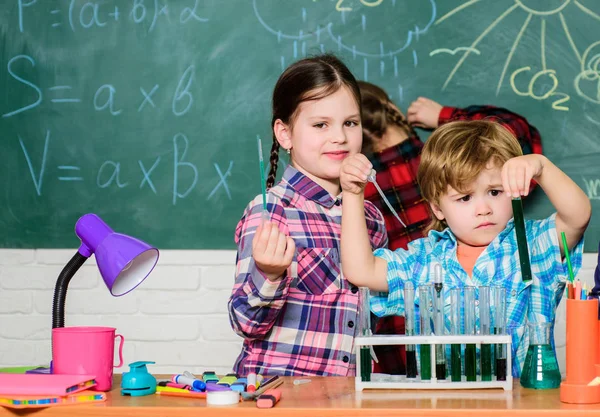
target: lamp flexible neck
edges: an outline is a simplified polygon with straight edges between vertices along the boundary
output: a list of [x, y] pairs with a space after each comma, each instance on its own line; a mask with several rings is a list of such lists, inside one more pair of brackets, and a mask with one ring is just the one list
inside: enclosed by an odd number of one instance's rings
[[64, 321], [65, 313], [64, 315], [67, 288], [71, 279], [78, 270], [88, 258], [78, 252], [71, 258], [71, 259], [63, 269], [60, 274], [55, 285], [53, 301], [52, 320], [52, 328], [60, 328], [64, 327]]

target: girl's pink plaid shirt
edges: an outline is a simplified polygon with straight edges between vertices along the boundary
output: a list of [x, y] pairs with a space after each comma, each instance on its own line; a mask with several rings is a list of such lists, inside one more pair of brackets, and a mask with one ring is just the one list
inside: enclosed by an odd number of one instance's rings
[[[241, 376], [252, 372], [271, 375], [355, 375], [354, 338], [358, 325], [359, 289], [343, 278], [340, 261], [341, 197], [334, 198], [315, 182], [292, 167], [288, 167], [281, 181], [267, 192], [267, 205], [271, 220], [279, 225], [280, 229], [295, 240], [296, 256], [282, 279], [276, 283], [268, 281], [255, 266], [252, 256], [252, 238], [261, 221], [262, 197], [258, 196], [249, 204], [237, 226], [235, 238], [238, 248], [235, 284], [228, 305], [231, 324], [235, 332], [244, 338], [242, 350], [233, 368]], [[365, 202], [365, 211], [372, 249], [387, 247], [387, 238], [382, 215], [372, 203]]]

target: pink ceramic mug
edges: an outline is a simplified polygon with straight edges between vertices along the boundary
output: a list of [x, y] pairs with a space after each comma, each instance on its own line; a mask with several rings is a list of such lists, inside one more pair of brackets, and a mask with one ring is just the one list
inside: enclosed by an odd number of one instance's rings
[[[92, 375], [96, 377], [97, 386], [92, 389], [99, 391], [109, 391], [112, 386], [113, 367], [120, 368], [123, 364], [122, 350], [124, 340], [123, 336], [115, 333], [116, 328], [108, 327], [66, 327], [52, 329], [52, 349], [53, 373], [60, 374]], [[119, 365], [113, 366], [114, 352], [114, 342], [116, 337], [120, 337], [119, 352]]]

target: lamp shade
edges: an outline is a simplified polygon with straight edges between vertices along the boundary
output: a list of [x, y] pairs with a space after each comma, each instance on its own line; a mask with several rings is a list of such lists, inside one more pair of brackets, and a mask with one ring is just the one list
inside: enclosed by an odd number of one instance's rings
[[97, 215], [91, 213], [83, 216], [76, 222], [75, 231], [81, 241], [81, 245], [78, 251], [82, 256], [89, 257], [95, 253], [97, 264], [106, 285], [113, 296], [121, 296], [136, 288], [150, 273], [158, 262], [159, 250], [135, 238], [115, 232]]

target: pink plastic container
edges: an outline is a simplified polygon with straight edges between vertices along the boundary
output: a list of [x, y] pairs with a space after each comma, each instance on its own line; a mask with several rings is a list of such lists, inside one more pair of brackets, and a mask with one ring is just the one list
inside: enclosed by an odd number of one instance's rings
[[[94, 389], [98, 391], [109, 391], [112, 386], [113, 367], [120, 368], [123, 364], [122, 348], [124, 340], [123, 336], [115, 333], [116, 329], [111, 327], [66, 327], [52, 329], [52, 348], [53, 374], [75, 374], [92, 375], [96, 377], [97, 384]], [[115, 337], [120, 337], [119, 350], [119, 364], [114, 366]]]

